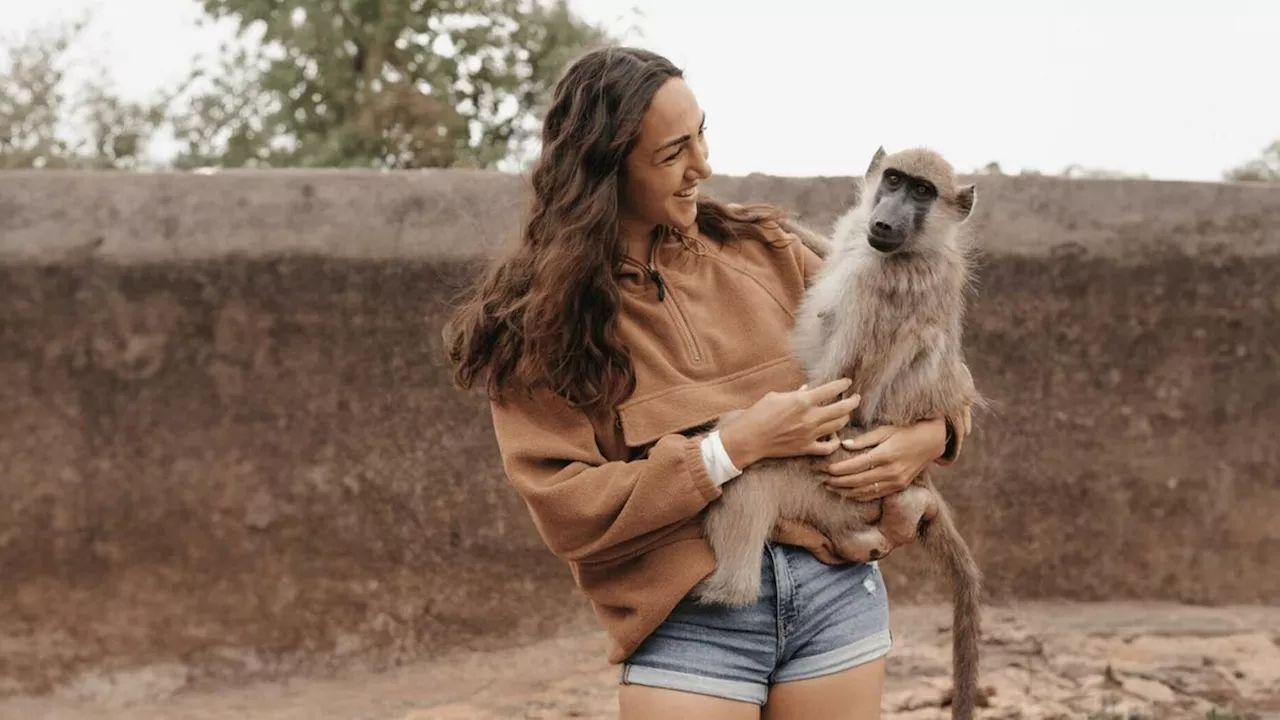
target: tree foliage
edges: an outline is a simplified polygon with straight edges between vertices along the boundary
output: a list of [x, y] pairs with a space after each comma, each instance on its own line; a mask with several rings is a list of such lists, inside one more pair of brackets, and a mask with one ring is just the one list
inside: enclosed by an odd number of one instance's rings
[[587, 48], [611, 41], [604, 30], [578, 18], [562, 0], [202, 0], [207, 16], [237, 22], [239, 43], [229, 49], [215, 72], [198, 72], [191, 83], [189, 110], [174, 117], [175, 133], [185, 148], [178, 165], [419, 168], [426, 167], [490, 167], [520, 151], [536, 136], [540, 107], [567, 62]]
[[[0, 169], [65, 168], [136, 168], [150, 136], [163, 120], [162, 103], [146, 104], [121, 99], [100, 65], [91, 69], [88, 60], [76, 61], [73, 51], [88, 23], [88, 18], [36, 27], [5, 43], [5, 53], [0, 65]], [[77, 70], [93, 74], [82, 82], [75, 83], [73, 76]]]
[[1229, 170], [1223, 175], [1225, 180], [1237, 182], [1280, 182], [1280, 139], [1268, 146], [1257, 159], [1251, 161]]

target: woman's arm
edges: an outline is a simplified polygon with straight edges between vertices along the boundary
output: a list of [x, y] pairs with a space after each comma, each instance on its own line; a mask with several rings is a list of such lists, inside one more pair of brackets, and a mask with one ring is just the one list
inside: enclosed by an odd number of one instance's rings
[[815, 388], [769, 393], [721, 425], [719, 437], [725, 442], [672, 434], [661, 437], [642, 460], [608, 461], [600, 451], [590, 417], [550, 392], [511, 396], [506, 402], [491, 404], [494, 428], [507, 476], [530, 510], [539, 533], [551, 551], [562, 559], [579, 562], [609, 562], [639, 556], [721, 496], [721, 485], [749, 465], [763, 458], [829, 454], [836, 449], [838, 440], [823, 440], [848, 422], [859, 398], [836, 399], [850, 384], [840, 378]]
[[514, 392], [504, 403], [491, 403], [494, 429], [507, 476], [528, 507], [540, 535], [550, 550], [564, 560], [587, 563], [617, 561], [642, 554], [654, 543], [704, 509], [722, 491], [704, 464], [701, 438], [670, 435], [659, 438], [645, 458], [631, 461], [606, 461], [596, 444], [594, 428], [587, 415], [548, 391], [525, 398]]

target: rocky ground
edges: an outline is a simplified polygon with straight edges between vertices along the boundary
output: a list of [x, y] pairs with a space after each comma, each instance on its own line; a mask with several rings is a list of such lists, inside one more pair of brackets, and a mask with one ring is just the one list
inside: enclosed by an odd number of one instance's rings
[[[983, 720], [1247, 720], [1280, 720], [1280, 607], [1212, 608], [1148, 604], [1024, 604], [987, 609], [984, 646], [984, 685], [991, 690]], [[461, 654], [379, 673], [349, 672], [341, 675], [235, 687], [203, 688], [189, 686], [182, 666], [151, 667], [124, 674], [85, 677], [48, 697], [0, 700], [0, 720], [411, 720], [616, 719], [615, 670], [602, 661], [603, 642], [599, 634], [582, 634], [496, 652]], [[942, 706], [950, 664], [946, 606], [894, 608], [896, 642], [884, 704], [885, 720], [941, 720], [949, 716]]]

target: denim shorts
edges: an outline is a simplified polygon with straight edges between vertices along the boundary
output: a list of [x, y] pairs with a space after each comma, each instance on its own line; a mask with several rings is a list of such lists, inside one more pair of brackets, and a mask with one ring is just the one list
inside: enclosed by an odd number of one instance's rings
[[621, 666], [621, 684], [666, 688], [764, 705], [771, 684], [806, 679], [842, 671], [886, 656], [892, 647], [888, 600], [878, 564], [825, 565], [802, 548], [770, 543], [762, 554], [762, 583], [757, 604], [744, 607], [706, 606], [686, 597]]

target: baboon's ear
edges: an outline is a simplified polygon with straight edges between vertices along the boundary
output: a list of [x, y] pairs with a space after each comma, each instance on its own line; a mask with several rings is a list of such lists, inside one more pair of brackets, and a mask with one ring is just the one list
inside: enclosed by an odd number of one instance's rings
[[869, 179], [874, 173], [887, 154], [883, 146], [879, 146], [870, 163], [865, 173], [865, 177]]
[[967, 219], [971, 215], [972, 211], [975, 206], [977, 197], [976, 188], [974, 184], [968, 184], [958, 188], [956, 192], [956, 205], [960, 212], [962, 221]]

